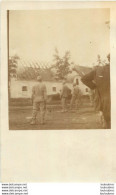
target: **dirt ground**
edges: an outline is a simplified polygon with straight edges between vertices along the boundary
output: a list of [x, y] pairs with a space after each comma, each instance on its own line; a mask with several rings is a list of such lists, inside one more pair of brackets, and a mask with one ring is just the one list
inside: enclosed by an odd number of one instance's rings
[[47, 108], [45, 120], [46, 123], [43, 125], [39, 124], [39, 112], [38, 115], [37, 124], [35, 125], [30, 125], [30, 119], [32, 112], [32, 108], [31, 106], [15, 107], [10, 107], [9, 112], [9, 129], [12, 130], [67, 130], [76, 129], [74, 130], [83, 129], [102, 129], [102, 127], [100, 123], [98, 113], [95, 112], [93, 107], [89, 105], [88, 106], [86, 105], [81, 106], [78, 110], [68, 110], [68, 112], [63, 113], [62, 114], [60, 105], [55, 105], [57, 106], [50, 106]]

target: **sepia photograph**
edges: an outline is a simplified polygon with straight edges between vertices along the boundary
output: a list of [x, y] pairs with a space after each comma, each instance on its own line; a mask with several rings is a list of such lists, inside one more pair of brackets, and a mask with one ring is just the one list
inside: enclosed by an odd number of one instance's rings
[[33, 1], [6, 2], [2, 2], [1, 17], [1, 100], [1, 120], [0, 124], [1, 136], [1, 178], [2, 182], [18, 183], [22, 182], [49, 183], [71, 183], [96, 182], [100, 183], [116, 181], [116, 159], [115, 155], [116, 141], [116, 56], [116, 2], [70, 2], [55, 2]]
[[8, 87], [9, 119], [9, 130], [76, 130], [80, 129], [84, 130], [107, 129], [111, 129], [111, 123], [110, 76], [110, 8], [81, 8], [79, 9], [67, 9], [45, 10], [11, 10], [7, 11], [8, 59]]

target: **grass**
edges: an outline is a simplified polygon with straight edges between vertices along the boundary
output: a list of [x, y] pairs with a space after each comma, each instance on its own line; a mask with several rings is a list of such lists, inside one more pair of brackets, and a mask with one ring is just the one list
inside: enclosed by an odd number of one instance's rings
[[48, 105], [47, 108], [46, 115], [45, 119], [46, 123], [45, 125], [40, 125], [39, 122], [39, 112], [38, 114], [37, 125], [30, 125], [30, 120], [27, 118], [31, 117], [32, 111], [32, 106], [16, 106], [18, 107], [13, 106], [9, 108], [9, 129], [12, 130], [67, 130], [76, 129], [74, 130], [81, 129], [101, 129], [102, 127], [99, 121], [99, 118], [97, 113], [95, 112], [93, 107], [92, 107], [88, 104], [84, 104], [77, 110], [69, 110], [69, 111], [65, 113], [61, 113], [61, 105], [59, 104], [55, 105]]

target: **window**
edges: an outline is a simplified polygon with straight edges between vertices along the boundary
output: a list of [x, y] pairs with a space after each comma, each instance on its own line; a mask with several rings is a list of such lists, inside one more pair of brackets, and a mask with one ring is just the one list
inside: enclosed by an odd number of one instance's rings
[[52, 88], [55, 93], [56, 91], [56, 87], [54, 87]]
[[88, 92], [88, 88], [86, 88], [85, 91]]
[[22, 91], [27, 91], [27, 86], [22, 86]]

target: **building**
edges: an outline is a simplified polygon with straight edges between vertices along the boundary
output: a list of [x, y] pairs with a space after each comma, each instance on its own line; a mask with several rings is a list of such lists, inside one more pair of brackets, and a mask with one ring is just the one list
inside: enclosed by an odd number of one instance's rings
[[[31, 98], [32, 91], [32, 87], [37, 83], [36, 79], [38, 75], [41, 75], [44, 83], [45, 83], [47, 90], [47, 92], [48, 96], [57, 95], [55, 94], [60, 94], [60, 93], [62, 86], [62, 81], [60, 81], [56, 80], [53, 72], [50, 67], [46, 67], [43, 64], [41, 68], [37, 63], [32, 66], [27, 64], [25, 65], [27, 66], [18, 66], [17, 71], [17, 75], [14, 79], [14, 77], [11, 78], [10, 85], [10, 97], [13, 98]], [[68, 87], [72, 90], [73, 86], [73, 84], [78, 78], [80, 89], [81, 87], [82, 93], [83, 95], [87, 95], [89, 94], [89, 90], [81, 81], [81, 76], [86, 73], [90, 71], [90, 69], [86, 67], [76, 66], [75, 67], [73, 71], [72, 71], [72, 75], [68, 75], [67, 78], [67, 83]], [[75, 71], [75, 74], [73, 74], [74, 73]]]
[[[32, 88], [37, 82], [38, 81], [30, 80], [17, 80], [14, 78], [11, 79], [10, 88], [10, 97], [13, 98], [31, 98], [32, 92]], [[49, 96], [57, 94], [61, 94], [60, 93], [62, 86], [62, 82], [54, 81], [44, 81], [45, 84], [47, 89], [47, 95]], [[72, 84], [70, 83], [68, 83], [69, 88], [72, 89]]]
[[[58, 81], [56, 80], [52, 71], [49, 67], [40, 68], [39, 66], [31, 67], [33, 66], [18, 66], [21, 67], [17, 69], [17, 76], [10, 79], [10, 97], [13, 98], [31, 98], [32, 92], [32, 87], [37, 83], [36, 79], [38, 75], [41, 75], [44, 83], [45, 83], [47, 90], [47, 95], [49, 96], [53, 95], [60, 94], [60, 93], [62, 86], [62, 81]], [[68, 83], [69, 88], [72, 90], [72, 84], [70, 83]]]
[[81, 80], [82, 76], [83, 76], [88, 73], [92, 70], [92, 68], [83, 66], [76, 65], [72, 68], [72, 72], [69, 76], [68, 74], [68, 78], [69, 82], [76, 83], [78, 79], [78, 82], [83, 95], [89, 95], [90, 90], [87, 86], [83, 84]]

